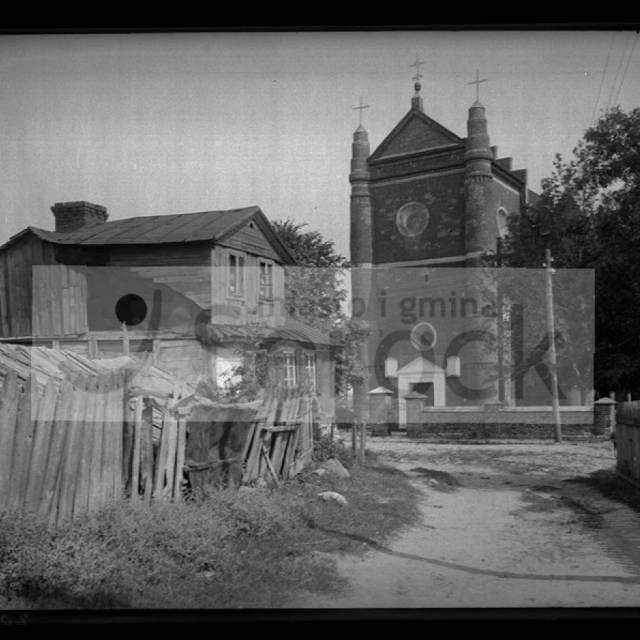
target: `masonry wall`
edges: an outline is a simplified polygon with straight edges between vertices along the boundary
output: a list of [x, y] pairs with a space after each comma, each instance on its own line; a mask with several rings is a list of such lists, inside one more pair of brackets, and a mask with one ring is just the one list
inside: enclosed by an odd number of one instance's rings
[[[453, 439], [474, 439], [497, 438], [515, 439], [532, 438], [555, 438], [555, 424], [553, 411], [547, 407], [504, 409], [500, 410], [480, 407], [461, 407], [448, 409], [430, 409], [423, 412], [423, 422], [407, 424], [407, 436], [414, 438]], [[561, 422], [563, 436], [571, 437], [591, 435], [593, 428], [593, 411], [591, 407], [561, 408]]]

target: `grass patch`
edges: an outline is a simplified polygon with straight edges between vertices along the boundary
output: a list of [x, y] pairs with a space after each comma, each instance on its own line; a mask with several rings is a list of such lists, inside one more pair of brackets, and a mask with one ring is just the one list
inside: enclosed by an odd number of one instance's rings
[[[385, 472], [370, 455], [364, 467], [351, 467], [351, 479], [340, 480], [305, 472], [278, 490], [245, 487], [239, 491], [221, 490], [201, 502], [145, 506], [119, 503], [90, 518], [80, 519], [54, 532], [29, 516], [0, 515], [0, 602], [24, 608], [218, 608], [291, 606], [293, 595], [303, 591], [318, 593], [334, 591], [345, 585], [330, 557], [312, 552], [362, 551], [363, 543], [347, 536], [362, 536], [382, 543], [404, 525], [412, 523], [417, 516], [417, 494], [403, 474]], [[337, 490], [349, 501], [346, 507], [322, 501], [316, 495], [323, 490]]]

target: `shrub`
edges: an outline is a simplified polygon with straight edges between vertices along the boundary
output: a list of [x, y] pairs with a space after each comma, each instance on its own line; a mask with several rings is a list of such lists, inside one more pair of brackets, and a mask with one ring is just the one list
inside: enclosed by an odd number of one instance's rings
[[322, 435], [318, 438], [314, 439], [313, 448], [313, 458], [318, 462], [323, 462], [331, 458], [337, 458], [343, 465], [348, 466], [352, 463], [352, 455], [351, 450], [346, 448], [342, 442], [336, 439], [332, 440], [329, 435]]

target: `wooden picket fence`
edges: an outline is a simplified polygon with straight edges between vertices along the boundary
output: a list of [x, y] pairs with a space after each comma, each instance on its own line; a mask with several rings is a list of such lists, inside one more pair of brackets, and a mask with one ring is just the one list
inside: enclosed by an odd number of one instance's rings
[[269, 395], [251, 421], [226, 424], [238, 454], [212, 460], [210, 448], [204, 450], [205, 460], [192, 466], [186, 465], [185, 454], [189, 429], [188, 410], [169, 408], [171, 404], [127, 386], [128, 380], [124, 369], [110, 372], [76, 374], [59, 379], [52, 378], [40, 382], [32, 375], [18, 375], [12, 371], [4, 376], [0, 393], [0, 511], [29, 512], [57, 527], [77, 516], [90, 514], [113, 502], [126, 498], [132, 501], [181, 501], [187, 477], [192, 481], [215, 465], [235, 465], [239, 482], [249, 483], [262, 479], [276, 485], [300, 472], [313, 458], [313, 418], [310, 398], [297, 391], [276, 392]]
[[616, 467], [620, 474], [635, 482], [640, 484], [640, 401], [618, 402], [616, 408], [615, 438], [616, 442]]
[[77, 515], [90, 513], [121, 497], [122, 477], [122, 432], [125, 386], [125, 374], [121, 371], [59, 380], [49, 379], [45, 385], [39, 384], [34, 377], [19, 378], [14, 371], [5, 376], [0, 397], [0, 510], [31, 512], [57, 527]]
[[280, 393], [275, 393], [269, 396], [247, 436], [243, 457], [244, 461], [243, 482], [247, 483], [262, 478], [270, 478], [277, 484], [296, 475], [311, 461], [313, 454], [313, 415], [310, 397], [294, 389]]
[[125, 492], [132, 501], [142, 501], [149, 503], [153, 500], [181, 501], [186, 435], [186, 417], [183, 413], [172, 411], [160, 405], [152, 398], [137, 395], [129, 399], [124, 440], [124, 462], [123, 473]]

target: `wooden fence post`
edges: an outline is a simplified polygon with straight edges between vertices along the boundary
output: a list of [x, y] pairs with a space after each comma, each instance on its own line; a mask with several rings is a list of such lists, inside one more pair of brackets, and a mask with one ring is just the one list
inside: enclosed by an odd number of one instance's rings
[[8, 501], [10, 488], [12, 452], [15, 436], [19, 390], [16, 372], [9, 372], [5, 378], [2, 393], [0, 397], [0, 509], [4, 507]]
[[352, 443], [352, 457], [356, 458], [357, 456], [357, 442], [356, 423], [352, 423], [351, 427]]

